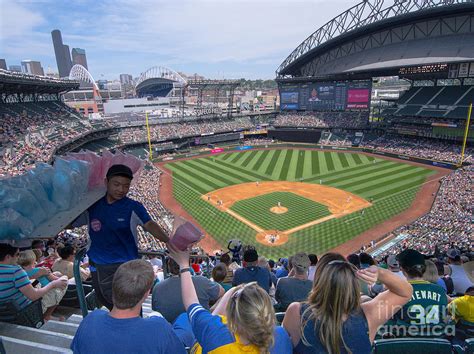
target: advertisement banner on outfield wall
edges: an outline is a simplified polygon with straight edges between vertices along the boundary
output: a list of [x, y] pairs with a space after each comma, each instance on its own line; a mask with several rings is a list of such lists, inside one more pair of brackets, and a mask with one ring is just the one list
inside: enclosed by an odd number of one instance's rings
[[224, 151], [224, 149], [222, 148], [215, 148], [217, 149], [212, 149], [211, 152], [213, 154], [220, 153]]
[[451, 169], [455, 169], [458, 167], [454, 164], [453, 164], [441, 162], [425, 159], [418, 158], [404, 155], [401, 155], [384, 152], [378, 151], [373, 151], [374, 154], [386, 156], [405, 160], [412, 161], [424, 164], [440, 167]]
[[240, 146], [236, 147], [236, 150], [248, 150], [252, 149], [252, 146]]

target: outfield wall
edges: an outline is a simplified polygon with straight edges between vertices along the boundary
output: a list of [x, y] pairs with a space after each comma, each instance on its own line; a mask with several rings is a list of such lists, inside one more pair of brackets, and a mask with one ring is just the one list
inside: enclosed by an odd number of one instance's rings
[[[299, 148], [307, 148], [331, 151], [343, 151], [362, 152], [399, 159], [407, 161], [411, 161], [437, 167], [445, 168], [455, 170], [460, 166], [451, 163], [432, 160], [385, 152], [379, 151], [373, 149], [352, 147], [329, 146], [312, 144], [299, 144], [283, 143], [281, 144], [271, 144], [260, 146], [246, 146], [246, 150], [254, 148], [258, 149], [261, 148], [286, 148], [290, 147]], [[168, 161], [183, 158], [195, 157], [217, 153], [235, 151], [241, 151], [242, 149], [240, 145], [223, 146], [221, 150], [212, 152], [211, 150], [190, 152], [183, 154], [179, 154], [172, 157], [163, 158], [158, 158], [153, 161], [157, 162]]]
[[314, 143], [319, 142], [322, 132], [321, 130], [309, 129], [308, 128], [302, 129], [293, 129], [283, 128], [281, 129], [274, 129], [268, 130], [267, 135], [268, 133], [268, 138], [275, 139], [281, 141], [293, 142]]

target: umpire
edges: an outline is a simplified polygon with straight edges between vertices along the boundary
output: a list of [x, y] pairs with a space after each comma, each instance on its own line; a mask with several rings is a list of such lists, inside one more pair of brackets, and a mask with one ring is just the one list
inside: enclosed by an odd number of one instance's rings
[[87, 225], [91, 242], [88, 253], [93, 285], [99, 300], [102, 304], [111, 310], [113, 306], [112, 297], [112, 282], [114, 274], [120, 265], [128, 261], [139, 258], [138, 249], [137, 226], [141, 226], [161, 242], [169, 242], [169, 237], [157, 223], [153, 221], [144, 206], [139, 202], [127, 197], [133, 176], [131, 169], [126, 165], [117, 164], [110, 167], [106, 175], [105, 181], [107, 189], [106, 195], [99, 200], [85, 211], [72, 223], [72, 227]]

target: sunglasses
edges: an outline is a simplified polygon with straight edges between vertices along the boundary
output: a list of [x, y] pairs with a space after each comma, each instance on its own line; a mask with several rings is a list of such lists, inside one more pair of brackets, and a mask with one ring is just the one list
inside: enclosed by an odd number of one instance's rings
[[251, 282], [246, 284], [238, 290], [233, 293], [232, 295], [232, 299], [238, 299], [242, 293], [244, 289], [250, 286], [255, 285], [258, 283], [256, 282]]

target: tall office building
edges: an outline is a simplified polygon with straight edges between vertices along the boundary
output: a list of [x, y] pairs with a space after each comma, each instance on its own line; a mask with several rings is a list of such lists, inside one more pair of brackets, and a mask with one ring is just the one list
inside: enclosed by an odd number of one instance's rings
[[4, 59], [0, 59], [0, 69], [7, 70], [6, 60]]
[[122, 85], [131, 84], [133, 79], [132, 76], [133, 75], [125, 74], [120, 74], [120, 82]]
[[72, 57], [73, 65], [79, 64], [80, 65], [81, 65], [87, 69], [88, 69], [86, 54], [85, 50], [80, 48], [73, 48], [72, 51]]
[[20, 65], [10, 65], [9, 68], [10, 71], [15, 72], [22, 72], [22, 69]]
[[68, 68], [68, 75], [73, 65], [72, 62], [70, 52], [69, 46], [64, 44], [63, 46], [66, 60]]
[[39, 75], [44, 76], [44, 71], [39, 61], [28, 60], [24, 60], [21, 62], [21, 66], [22, 72], [35, 75]]
[[69, 47], [63, 44], [62, 39], [61, 32], [58, 30], [54, 30], [51, 32], [55, 55], [57, 64], [60, 77], [68, 77], [70, 70], [72, 66], [71, 58], [69, 52]]

